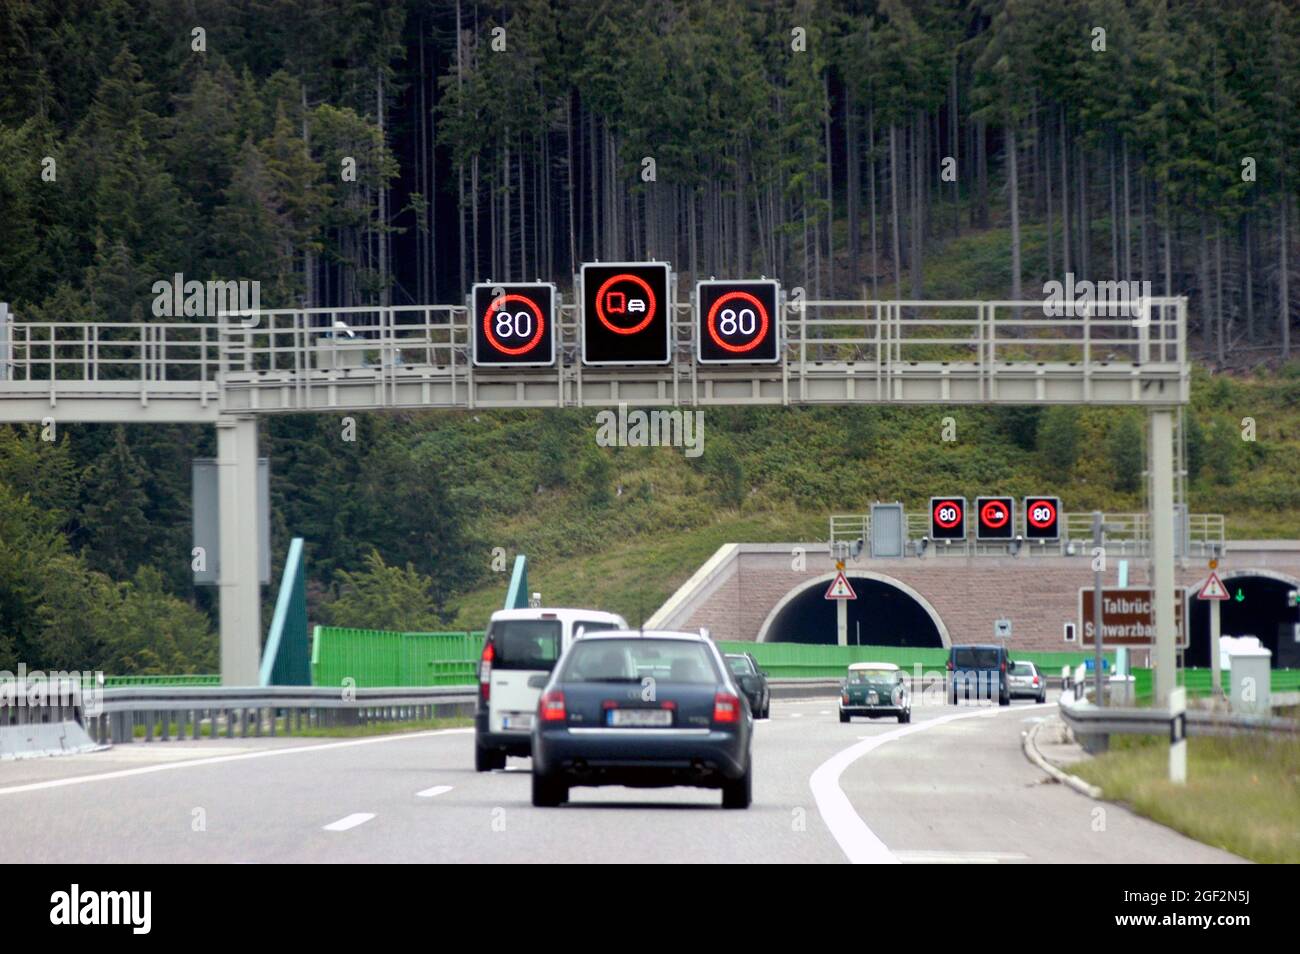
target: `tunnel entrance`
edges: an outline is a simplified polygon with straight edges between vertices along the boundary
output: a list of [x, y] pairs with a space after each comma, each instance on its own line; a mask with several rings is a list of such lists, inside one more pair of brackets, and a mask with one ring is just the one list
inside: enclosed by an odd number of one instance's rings
[[[1300, 621], [1300, 609], [1287, 605], [1287, 593], [1298, 585], [1279, 578], [1246, 573], [1241, 575], [1223, 575], [1222, 580], [1231, 598], [1221, 604], [1221, 636], [1254, 636], [1272, 653], [1271, 664], [1274, 668], [1300, 668], [1300, 644], [1295, 641], [1295, 624]], [[1210, 668], [1209, 633], [1209, 603], [1197, 598], [1194, 590], [1191, 594], [1189, 645], [1185, 655], [1185, 666]]]
[[[923, 597], [901, 584], [882, 577], [856, 575], [848, 570], [846, 574], [858, 598], [848, 601], [848, 644], [918, 647], [942, 647], [946, 645], [946, 632], [940, 619]], [[835, 602], [823, 598], [833, 574], [793, 591], [776, 610], [759, 636], [760, 641], [835, 645], [837, 639]]]

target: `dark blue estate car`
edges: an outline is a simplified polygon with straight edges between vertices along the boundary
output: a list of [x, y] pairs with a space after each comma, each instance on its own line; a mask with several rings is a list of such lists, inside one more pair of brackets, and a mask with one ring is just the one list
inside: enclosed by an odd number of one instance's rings
[[952, 645], [947, 666], [950, 687], [949, 696], [951, 703], [956, 705], [960, 696], [967, 698], [992, 699], [995, 693], [1001, 706], [1010, 705], [1009, 659], [1006, 648], [1002, 644]]
[[624, 785], [634, 787], [688, 786], [721, 789], [723, 808], [748, 808], [752, 799], [752, 710], [713, 642], [704, 634], [624, 630], [585, 634], [575, 640], [545, 684], [533, 728], [532, 802], [545, 808], [566, 802], [572, 786]]

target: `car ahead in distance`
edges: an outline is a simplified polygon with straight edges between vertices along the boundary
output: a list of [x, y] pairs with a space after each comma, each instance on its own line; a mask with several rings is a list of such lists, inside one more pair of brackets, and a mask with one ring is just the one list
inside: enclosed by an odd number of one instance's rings
[[617, 785], [636, 787], [688, 786], [721, 789], [723, 808], [748, 808], [752, 799], [752, 712], [715, 644], [703, 633], [619, 630], [584, 634], [576, 639], [548, 680], [533, 679], [534, 684], [544, 683], [533, 729], [532, 802], [539, 807], [552, 807], [567, 801], [571, 787]]
[[1010, 687], [1008, 674], [1009, 662], [1006, 649], [1003, 645], [985, 644], [952, 646], [947, 664], [950, 702], [956, 705], [961, 694], [966, 697], [991, 698], [996, 691], [999, 705], [1006, 706], [1010, 704]]
[[899, 723], [909, 723], [911, 713], [910, 694], [904, 678], [904, 673], [895, 664], [885, 663], [862, 662], [850, 664], [847, 676], [842, 685], [839, 708], [840, 723], [848, 723], [854, 715], [874, 718], [896, 715]]
[[1033, 662], [1025, 661], [1015, 661], [1010, 664], [1008, 679], [1011, 698], [1032, 697], [1040, 704], [1046, 702], [1046, 681]]
[[767, 719], [770, 714], [770, 690], [765, 671], [760, 670], [752, 653], [739, 653], [725, 654], [725, 660], [731, 671], [733, 678], [747, 697], [755, 719]]
[[548, 675], [563, 652], [579, 632], [626, 628], [626, 621], [616, 614], [587, 609], [530, 608], [497, 611], [491, 616], [479, 664], [479, 692], [475, 716], [475, 769], [481, 772], [505, 767], [507, 755], [529, 756], [531, 747], [531, 733], [539, 692], [528, 684], [530, 677]]

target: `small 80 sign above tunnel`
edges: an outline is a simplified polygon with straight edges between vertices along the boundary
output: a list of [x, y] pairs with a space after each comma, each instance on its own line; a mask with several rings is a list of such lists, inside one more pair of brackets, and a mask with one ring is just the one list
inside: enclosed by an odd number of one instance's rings
[[471, 292], [473, 359], [475, 366], [496, 367], [545, 367], [555, 363], [555, 318], [557, 310], [556, 285], [548, 283], [515, 284], [481, 283], [473, 286]]
[[698, 282], [696, 290], [696, 324], [697, 360], [702, 364], [743, 363], [771, 363], [779, 361], [781, 333], [779, 314], [780, 289], [777, 280], [710, 280]]

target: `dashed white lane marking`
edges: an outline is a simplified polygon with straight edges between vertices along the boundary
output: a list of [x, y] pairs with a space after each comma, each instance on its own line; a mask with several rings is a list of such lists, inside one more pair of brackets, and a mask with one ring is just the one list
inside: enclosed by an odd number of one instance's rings
[[429, 788], [416, 793], [417, 797], [426, 798], [431, 798], [443, 794], [452, 790], [453, 786], [443, 785]]
[[831, 714], [831, 710], [819, 710], [819, 715], [827, 715]]
[[914, 851], [898, 851], [894, 853], [900, 863], [909, 864], [996, 864], [1012, 861], [1027, 861], [1028, 855], [1011, 852], [979, 851], [912, 850]]
[[[819, 812], [833, 836], [851, 863], [873, 863], [896, 864], [901, 861], [864, 822], [840, 787], [839, 781], [844, 771], [858, 759], [884, 744], [927, 729], [964, 719], [984, 716], [985, 712], [978, 710], [967, 710], [903, 726], [888, 732], [860, 741], [831, 757], [813, 772], [809, 781]], [[992, 709], [993, 713], [1012, 710]]]
[[473, 728], [455, 728], [406, 733], [313, 745], [278, 748], [147, 766], [17, 785], [0, 788], [0, 796], [76, 785], [166, 771], [307, 752], [317, 752], [359, 746], [388, 743], [446, 735], [472, 733]]
[[375, 813], [353, 813], [339, 820], [324, 826], [324, 830], [329, 831], [340, 832], [349, 830], [367, 822], [375, 817]]
[[790, 718], [801, 718], [804, 714], [796, 711], [795, 713], [791, 713]]

